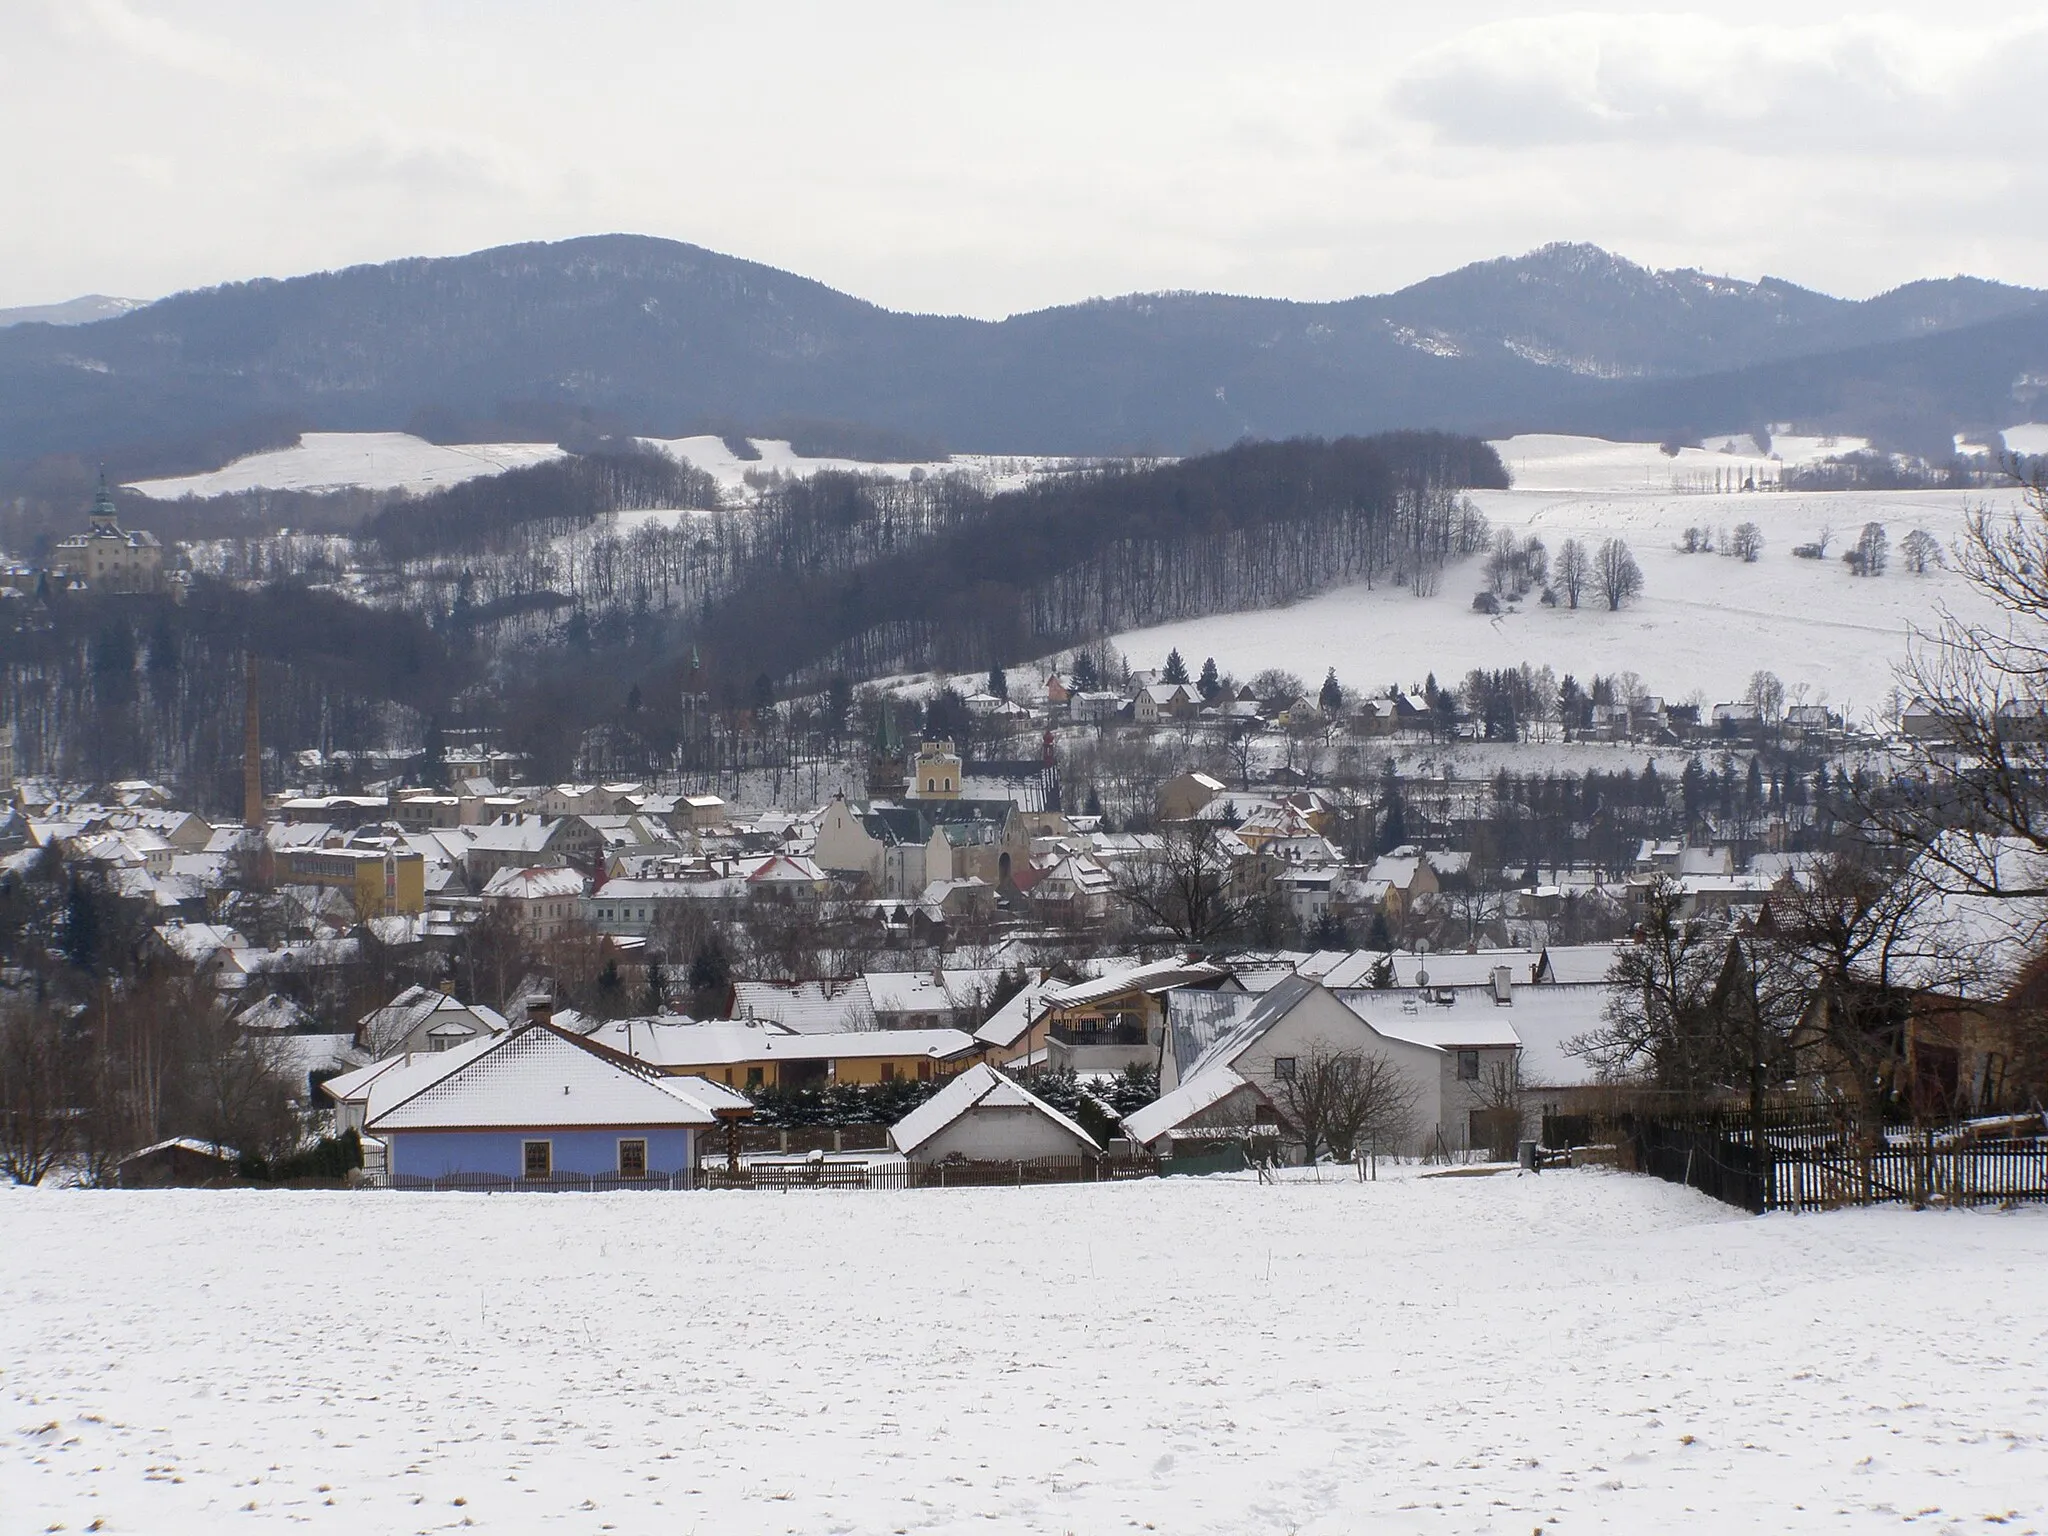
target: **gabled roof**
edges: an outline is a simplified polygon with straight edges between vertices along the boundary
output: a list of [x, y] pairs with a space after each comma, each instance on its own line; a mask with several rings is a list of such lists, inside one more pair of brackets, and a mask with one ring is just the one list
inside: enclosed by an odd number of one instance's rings
[[491, 1035], [482, 1035], [440, 1052], [406, 1053], [387, 1057], [326, 1080], [321, 1086], [323, 1092], [337, 1103], [362, 1102], [371, 1110], [388, 1107], [408, 1097], [482, 1053], [498, 1038]]
[[[1196, 990], [1180, 990], [1167, 995], [1166, 1048], [1171, 1056], [1177, 1077], [1185, 1079], [1191, 1068], [1217, 1040], [1233, 1031], [1264, 993]], [[1294, 973], [1289, 972], [1280, 981], [1288, 980]]]
[[370, 1134], [461, 1129], [530, 1129], [708, 1127], [718, 1122], [714, 1108], [730, 1108], [736, 1096], [699, 1079], [660, 1077], [649, 1069], [591, 1047], [551, 1025], [535, 1023], [522, 1027], [401, 1102], [373, 1112], [365, 1128]]
[[1104, 1000], [1135, 989], [1155, 994], [1186, 986], [1219, 983], [1230, 976], [1228, 967], [1210, 962], [1171, 958], [1117, 972], [1097, 979], [1060, 988], [1047, 994], [1047, 1000], [1055, 1007], [1073, 1007]]
[[1080, 1125], [1030, 1093], [1012, 1079], [985, 1064], [976, 1064], [957, 1075], [939, 1092], [890, 1128], [891, 1141], [899, 1152], [908, 1155], [968, 1113], [981, 1108], [1034, 1111], [1045, 1116], [1088, 1147], [1099, 1150], [1099, 1145]]
[[1246, 1080], [1229, 1066], [1218, 1066], [1182, 1084], [1171, 1092], [1125, 1117], [1122, 1123], [1127, 1137], [1143, 1146], [1247, 1086]]
[[487, 898], [537, 899], [576, 898], [585, 894], [588, 882], [580, 872], [570, 868], [524, 868], [506, 867], [495, 871], [480, 893]]
[[741, 1020], [695, 1022], [677, 1018], [639, 1018], [602, 1023], [582, 1038], [665, 1071], [774, 1060], [819, 1061], [914, 1057], [946, 1061], [974, 1052], [974, 1039], [957, 1029], [860, 1030], [808, 1035], [771, 1021]]
[[1006, 1002], [975, 1033], [975, 1039], [985, 1045], [1006, 1049], [1022, 1038], [1045, 1011], [1045, 997], [1048, 992], [1057, 989], [1060, 984], [1048, 981], [1033, 980]]

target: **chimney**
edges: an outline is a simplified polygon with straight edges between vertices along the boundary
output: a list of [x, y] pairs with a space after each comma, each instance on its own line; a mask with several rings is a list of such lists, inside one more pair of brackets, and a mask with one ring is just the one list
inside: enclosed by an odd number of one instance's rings
[[529, 996], [526, 1005], [527, 1015], [529, 1024], [551, 1025], [553, 1021], [553, 1007], [551, 997], [546, 994], [537, 993]]
[[254, 651], [245, 652], [244, 826], [261, 831], [264, 823], [264, 806], [262, 786], [260, 715], [258, 661]]

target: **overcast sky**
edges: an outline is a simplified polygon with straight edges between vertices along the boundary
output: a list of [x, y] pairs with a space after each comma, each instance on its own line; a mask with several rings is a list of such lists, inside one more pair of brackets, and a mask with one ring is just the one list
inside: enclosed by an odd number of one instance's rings
[[2048, 9], [1962, 2], [1852, 18], [1798, 1], [1577, 11], [1481, 3], [1190, 4], [733, 4], [294, 0], [4, 0], [0, 39], [0, 306], [52, 301], [91, 291], [141, 297], [237, 278], [619, 229], [675, 237], [800, 272], [892, 307], [992, 315], [1123, 291], [1191, 287], [1312, 299], [1382, 291], [1461, 264], [1560, 240], [1591, 240], [1647, 264], [1789, 279], [1853, 296], [1956, 271], [2048, 287], [2048, 179], [2039, 91], [2048, 74]]

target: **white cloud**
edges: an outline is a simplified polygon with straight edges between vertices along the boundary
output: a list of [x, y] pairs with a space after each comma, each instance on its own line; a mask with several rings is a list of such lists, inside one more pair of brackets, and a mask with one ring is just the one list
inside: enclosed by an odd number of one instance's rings
[[1470, 29], [1417, 53], [1393, 81], [1388, 98], [1398, 113], [1427, 125], [1450, 145], [1514, 148], [1610, 143], [1720, 147], [1771, 155], [2036, 155], [2040, 128], [2035, 83], [2048, 67], [2048, 21], [2036, 15], [1976, 28], [1889, 16], [1866, 16], [1813, 25], [1738, 24], [1701, 14], [1571, 14], [1499, 22]]

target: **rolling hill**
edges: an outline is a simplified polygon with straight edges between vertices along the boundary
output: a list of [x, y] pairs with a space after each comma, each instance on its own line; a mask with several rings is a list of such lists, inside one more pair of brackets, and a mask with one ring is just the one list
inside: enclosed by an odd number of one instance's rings
[[70, 453], [111, 458], [118, 473], [212, 468], [220, 445], [289, 441], [298, 430], [414, 430], [439, 440], [567, 440], [579, 432], [626, 431], [658, 436], [804, 422], [847, 423], [961, 451], [1079, 453], [1184, 452], [1243, 439], [1433, 426], [1465, 431], [1569, 430], [1636, 437], [1753, 429], [1765, 422], [1860, 411], [1825, 425], [1926, 441], [2027, 419], [2028, 392], [2048, 375], [2048, 294], [1969, 279], [1917, 283], [1863, 302], [1837, 299], [1786, 283], [1647, 270], [1591, 246], [1563, 245], [1471, 266], [1388, 295], [1317, 304], [1191, 293], [1124, 296], [987, 321], [892, 312], [793, 274], [670, 240], [613, 234], [196, 290], [90, 324], [17, 323], [0, 330], [0, 461]]

